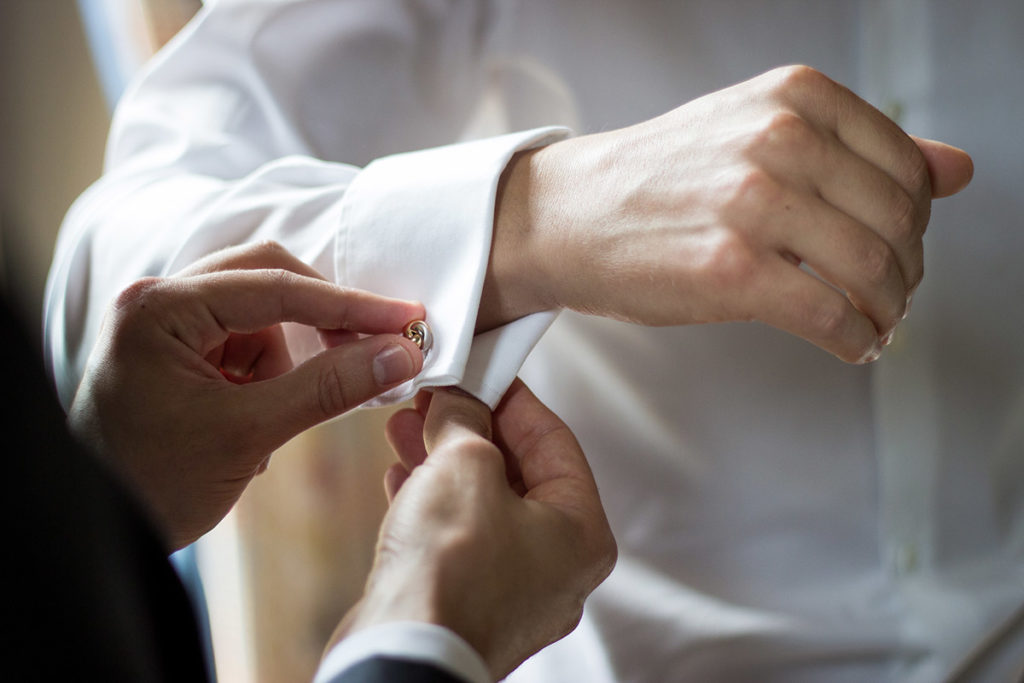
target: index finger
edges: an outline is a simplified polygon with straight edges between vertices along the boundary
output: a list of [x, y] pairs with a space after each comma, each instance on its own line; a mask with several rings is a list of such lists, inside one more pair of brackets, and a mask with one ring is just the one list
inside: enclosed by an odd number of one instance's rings
[[174, 274], [173, 277], [185, 277], [229, 270], [282, 269], [306, 276], [326, 280], [317, 270], [299, 259], [277, 242], [267, 240], [254, 243], [230, 246], [209, 254]]
[[183, 338], [196, 339], [197, 351], [203, 354], [220, 343], [230, 333], [249, 334], [282, 322], [293, 322], [328, 330], [344, 330], [366, 334], [397, 333], [411, 320], [424, 318], [423, 304], [394, 299], [359, 290], [341, 287], [325, 281], [277, 269], [270, 269], [229, 271], [165, 280], [163, 289], [180, 314], [202, 306], [210, 315], [172, 315], [171, 323], [181, 327], [178, 331]]

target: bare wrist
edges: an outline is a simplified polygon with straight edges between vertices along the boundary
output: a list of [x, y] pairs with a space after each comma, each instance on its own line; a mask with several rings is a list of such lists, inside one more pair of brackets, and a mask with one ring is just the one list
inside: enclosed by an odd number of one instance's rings
[[517, 153], [509, 163], [499, 182], [496, 204], [492, 245], [477, 324], [477, 332], [485, 331], [530, 314], [559, 307], [555, 283], [550, 275], [548, 238], [555, 227], [551, 223], [554, 218], [549, 208], [551, 194], [557, 181], [546, 162], [550, 148], [541, 148]]

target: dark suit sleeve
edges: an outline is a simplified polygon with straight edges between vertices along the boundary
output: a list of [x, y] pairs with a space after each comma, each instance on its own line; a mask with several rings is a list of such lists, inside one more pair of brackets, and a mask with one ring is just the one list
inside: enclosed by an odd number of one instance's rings
[[141, 506], [99, 462], [79, 448], [65, 429], [65, 418], [42, 371], [36, 350], [26, 341], [6, 307], [1, 311], [0, 360], [5, 397], [2, 413], [3, 473], [0, 477], [0, 537], [3, 543], [4, 581], [0, 584], [6, 635], [0, 640], [6, 681], [205, 681], [207, 676], [195, 620], [185, 592]]
[[427, 664], [389, 657], [373, 657], [363, 661], [348, 669], [339, 676], [332, 679], [331, 683], [464, 683], [463, 679], [452, 675], [441, 669]]

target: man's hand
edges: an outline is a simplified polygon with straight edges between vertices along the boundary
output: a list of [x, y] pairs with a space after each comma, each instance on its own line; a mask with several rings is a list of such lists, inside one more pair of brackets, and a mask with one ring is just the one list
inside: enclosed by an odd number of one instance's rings
[[[423, 365], [419, 348], [399, 334], [407, 321], [424, 317], [423, 306], [332, 285], [277, 245], [266, 243], [222, 252], [197, 264], [181, 277], [142, 280], [125, 289], [110, 310], [69, 414], [70, 427], [83, 441], [116, 466], [150, 506], [173, 548], [185, 546], [212, 528], [231, 509], [252, 477], [262, 470], [272, 451], [305, 429], [344, 412], [417, 374]], [[280, 329], [281, 322], [295, 322], [320, 329], [330, 348], [293, 369]]]
[[[974, 168], [966, 153], [938, 142], [909, 138], [894, 123], [845, 88], [808, 67], [785, 67], [694, 101], [667, 114], [629, 128], [569, 140], [517, 156], [502, 177], [490, 266], [478, 326], [481, 330], [530, 312], [556, 306], [655, 326], [738, 320], [759, 320], [802, 337], [849, 362], [871, 361], [907, 310], [909, 298], [923, 276], [922, 238], [929, 218], [931, 198], [953, 194], [968, 184]], [[798, 267], [807, 264], [819, 277]]]
[[459, 391], [443, 390], [417, 396], [417, 409], [397, 412], [388, 424], [388, 436], [401, 461], [388, 471], [385, 484], [392, 504], [381, 531], [376, 560], [364, 596], [335, 633], [335, 640], [353, 631], [382, 622], [412, 620], [439, 624], [454, 630], [482, 654], [496, 680], [502, 678], [531, 654], [569, 633], [580, 620], [584, 599], [610, 573], [617, 551], [589, 467], [571, 431], [517, 380], [493, 416], [493, 443], [490, 414], [485, 405]]

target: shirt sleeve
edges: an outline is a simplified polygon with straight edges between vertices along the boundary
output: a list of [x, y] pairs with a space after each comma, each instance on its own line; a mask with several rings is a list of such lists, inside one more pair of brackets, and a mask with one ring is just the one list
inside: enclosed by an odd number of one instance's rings
[[485, 3], [457, 4], [394, 0], [222, 0], [205, 8], [144, 70], [138, 81], [129, 86], [114, 115], [103, 177], [83, 194], [69, 212], [60, 232], [45, 294], [44, 353], [65, 408], [71, 402], [108, 305], [122, 288], [140, 277], [170, 275], [206, 255], [233, 245], [274, 239], [336, 283], [423, 301], [436, 340], [419, 378], [391, 392], [383, 401], [401, 400], [421, 386], [461, 383], [493, 406], [515, 374], [522, 359], [550, 321], [552, 314], [530, 316], [475, 340], [473, 332], [490, 245], [497, 181], [514, 152], [567, 136], [565, 129], [543, 129], [458, 144], [481, 92], [480, 58], [489, 28]]
[[482, 658], [470, 645], [453, 632], [441, 626], [417, 622], [392, 622], [375, 626], [356, 632], [343, 640], [330, 651], [322, 662], [314, 679], [314, 683], [330, 683], [338, 679], [350, 668], [372, 657], [381, 656], [398, 658], [433, 665], [469, 683], [491, 683], [492, 679]]

